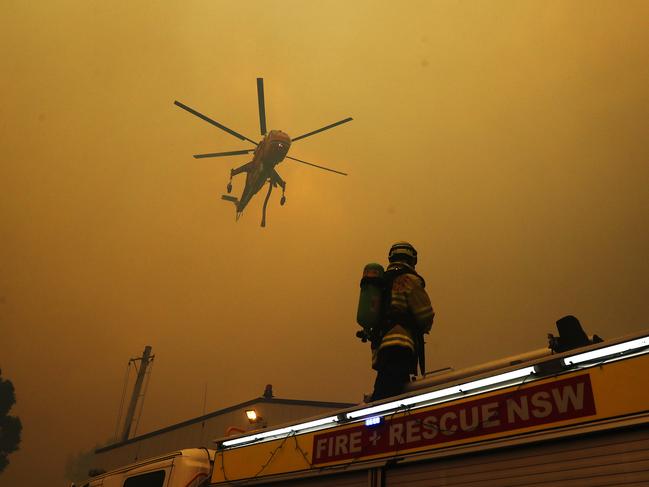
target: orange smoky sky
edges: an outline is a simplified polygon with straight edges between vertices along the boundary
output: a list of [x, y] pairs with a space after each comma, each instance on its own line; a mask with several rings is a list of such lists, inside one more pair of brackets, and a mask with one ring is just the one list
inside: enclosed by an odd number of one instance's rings
[[[157, 356], [138, 433], [146, 432], [202, 414], [205, 383], [209, 411], [258, 396], [270, 382], [279, 397], [359, 402], [372, 385], [368, 346], [354, 338], [359, 276], [366, 262], [384, 262], [391, 242], [407, 239], [418, 248], [422, 274], [438, 315], [427, 345], [428, 368], [462, 367], [542, 347], [559, 316], [576, 314], [588, 332], [612, 338], [648, 327], [649, 161], [649, 3], [642, 1], [494, 1], [490, 2], [282, 1], [91, 2], [75, 0], [28, 2], [5, 0], [0, 6], [0, 368], [18, 392], [14, 410], [24, 424], [22, 445], [0, 478], [1, 486], [64, 485], [66, 460], [112, 437], [126, 363], [149, 343]], [[296, 136], [351, 115], [355, 121], [295, 143], [289, 155], [350, 173], [347, 178], [285, 160], [277, 169], [287, 183], [287, 204], [280, 208], [278, 192], [270, 198], [267, 229], [260, 228], [262, 192], [235, 223], [233, 204], [221, 201], [231, 168], [246, 162], [245, 157], [194, 160], [192, 154], [243, 149], [249, 146], [172, 105], [178, 99], [251, 138], [259, 138], [255, 77], [264, 77], [268, 126]], [[235, 177], [233, 195], [241, 193], [243, 176]]]

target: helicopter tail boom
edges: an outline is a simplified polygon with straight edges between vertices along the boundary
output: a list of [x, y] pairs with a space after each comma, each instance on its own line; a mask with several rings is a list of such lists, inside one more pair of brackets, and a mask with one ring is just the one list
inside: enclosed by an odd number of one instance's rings
[[241, 215], [242, 211], [240, 211], [239, 206], [240, 201], [235, 197], [227, 195], [222, 195], [223, 200], [232, 202], [235, 205], [236, 209], [236, 220], [238, 221]]

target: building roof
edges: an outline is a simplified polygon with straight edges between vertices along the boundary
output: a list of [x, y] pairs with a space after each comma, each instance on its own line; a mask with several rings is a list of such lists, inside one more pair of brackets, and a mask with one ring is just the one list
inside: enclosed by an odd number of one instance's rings
[[94, 453], [101, 453], [132, 443], [156, 436], [167, 432], [193, 424], [246, 407], [258, 404], [280, 404], [298, 406], [307, 406], [340, 409], [348, 408], [357, 404], [355, 403], [349, 403], [322, 401], [303, 400], [259, 397], [234, 405], [194, 418], [144, 434], [130, 438], [126, 440], [111, 444], [97, 449]]

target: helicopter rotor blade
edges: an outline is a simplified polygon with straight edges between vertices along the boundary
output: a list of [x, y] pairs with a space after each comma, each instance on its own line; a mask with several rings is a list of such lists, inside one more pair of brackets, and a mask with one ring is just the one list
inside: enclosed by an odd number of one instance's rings
[[352, 116], [347, 118], [339, 121], [321, 128], [317, 130], [304, 134], [295, 138], [292, 138], [292, 142], [311, 136], [324, 131], [335, 127], [353, 120]]
[[348, 174], [343, 172], [332, 169], [322, 166], [307, 162], [293, 157], [287, 156], [285, 158], [289, 159], [311, 166], [322, 169], [328, 171], [347, 176]]
[[214, 153], [198, 154], [192, 156], [197, 159], [206, 158], [217, 157], [228, 156], [248, 154], [254, 152], [254, 149], [247, 150], [241, 150], [224, 152]]
[[209, 123], [222, 130], [242, 140], [246, 140], [255, 145], [258, 144], [254, 141], [217, 122], [186, 105], [178, 101], [174, 101], [174, 104], [179, 107]]
[[266, 134], [267, 130], [266, 123], [265, 104], [264, 95], [264, 91], [263, 78], [257, 78], [257, 82], [258, 102], [259, 109], [260, 131], [262, 136]]

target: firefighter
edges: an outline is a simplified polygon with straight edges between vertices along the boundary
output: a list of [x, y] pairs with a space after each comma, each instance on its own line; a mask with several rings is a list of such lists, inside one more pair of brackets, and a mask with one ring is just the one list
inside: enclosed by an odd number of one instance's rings
[[410, 374], [417, 374], [417, 365], [418, 361], [423, 374], [425, 366], [423, 352], [423, 334], [429, 333], [433, 323], [434, 313], [430, 300], [426, 292], [424, 279], [416, 273], [417, 253], [414, 247], [407, 242], [396, 242], [390, 249], [388, 257], [390, 263], [385, 271], [385, 288], [380, 339], [372, 342], [372, 367], [377, 371], [377, 375], [371, 400], [374, 401], [401, 394], [404, 390], [404, 386], [410, 381]]

